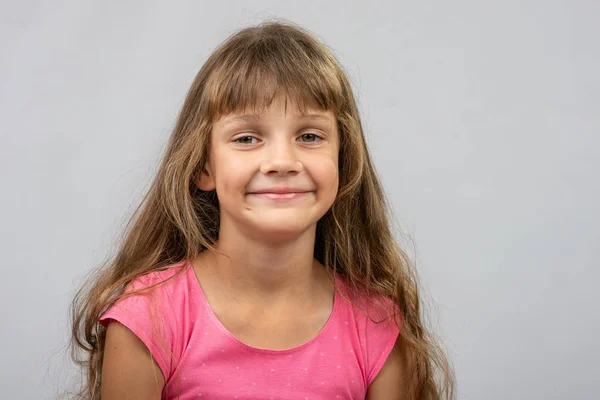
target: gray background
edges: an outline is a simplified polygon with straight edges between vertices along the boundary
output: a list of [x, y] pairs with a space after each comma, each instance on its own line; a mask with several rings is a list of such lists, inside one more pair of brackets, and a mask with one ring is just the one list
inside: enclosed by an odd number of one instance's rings
[[0, 381], [3, 399], [51, 399], [73, 374], [63, 350], [68, 334], [67, 308], [75, 289], [87, 272], [111, 251], [124, 222], [148, 185], [192, 78], [213, 48], [234, 30], [275, 16], [305, 25], [332, 47], [348, 71], [358, 95], [371, 150], [402, 227], [415, 239], [417, 261], [428, 297], [433, 300], [432, 320], [442, 336], [455, 365], [460, 399], [594, 399], [599, 394], [599, 250], [600, 92], [599, 2], [593, 1], [428, 1], [348, 2], [337, 0], [318, 2], [253, 1], [250, 8], [245, 2], [157, 1], [2, 1], [0, 8], [0, 168], [1, 331]]

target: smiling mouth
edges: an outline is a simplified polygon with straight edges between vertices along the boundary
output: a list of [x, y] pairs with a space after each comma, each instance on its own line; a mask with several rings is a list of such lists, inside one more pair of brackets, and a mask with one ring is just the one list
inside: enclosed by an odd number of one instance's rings
[[307, 195], [312, 192], [282, 192], [281, 193], [277, 192], [257, 192], [249, 193], [249, 195], [260, 198], [271, 200], [290, 200], [302, 197]]

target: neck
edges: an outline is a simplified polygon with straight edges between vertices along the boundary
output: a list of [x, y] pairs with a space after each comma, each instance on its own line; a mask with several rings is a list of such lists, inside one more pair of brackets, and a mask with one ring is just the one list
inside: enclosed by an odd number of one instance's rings
[[297, 296], [309, 296], [321, 285], [326, 274], [325, 269], [313, 258], [316, 230], [316, 226], [287, 241], [267, 241], [236, 234], [236, 230], [229, 230], [222, 225], [216, 252], [211, 251], [209, 256], [212, 261], [205, 264], [210, 265], [211, 275], [219, 281], [223, 289], [240, 296], [261, 299], [266, 301]]

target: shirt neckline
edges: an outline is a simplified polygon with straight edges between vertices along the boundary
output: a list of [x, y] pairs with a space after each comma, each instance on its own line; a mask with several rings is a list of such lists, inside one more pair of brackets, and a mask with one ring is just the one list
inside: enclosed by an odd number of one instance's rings
[[188, 261], [185, 265], [187, 269], [188, 279], [194, 280], [192, 284], [194, 289], [193, 297], [197, 294], [196, 300], [202, 303], [208, 314], [210, 319], [219, 330], [232, 342], [248, 351], [255, 353], [274, 355], [286, 355], [300, 351], [320, 341], [327, 333], [331, 328], [338, 316], [341, 300], [338, 292], [339, 280], [335, 275], [334, 284], [334, 296], [332, 310], [325, 324], [321, 329], [314, 337], [303, 343], [294, 347], [287, 349], [268, 349], [251, 346], [243, 342], [234, 335], [223, 325], [214, 312], [207, 299], [192, 264]]

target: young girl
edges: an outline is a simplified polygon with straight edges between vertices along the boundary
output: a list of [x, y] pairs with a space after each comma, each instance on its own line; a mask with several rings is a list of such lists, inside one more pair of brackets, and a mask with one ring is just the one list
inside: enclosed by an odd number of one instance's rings
[[453, 397], [453, 377], [446, 358], [423, 325], [414, 271], [407, 256], [400, 250], [390, 230], [384, 196], [366, 146], [354, 96], [342, 67], [327, 48], [308, 32], [292, 24], [271, 22], [244, 29], [229, 38], [209, 57], [192, 84], [156, 178], [138, 211], [116, 257], [81, 289], [73, 302], [73, 349], [85, 350], [85, 357], [75, 360], [87, 368], [87, 379], [80, 398], [109, 400], [118, 399], [437, 399]]

